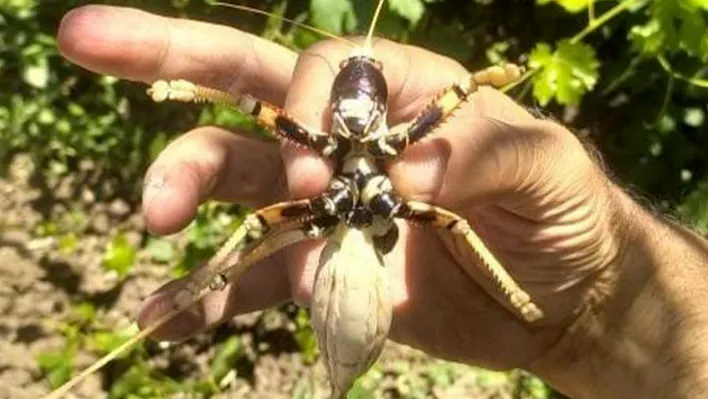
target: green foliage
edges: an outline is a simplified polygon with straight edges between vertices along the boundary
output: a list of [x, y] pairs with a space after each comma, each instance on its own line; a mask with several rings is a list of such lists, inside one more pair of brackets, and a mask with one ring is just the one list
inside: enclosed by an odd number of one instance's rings
[[389, 9], [409, 21], [411, 26], [415, 27], [424, 15], [425, 10], [425, 6], [422, 0], [389, 0], [388, 3]]
[[[97, 331], [87, 337], [88, 345], [94, 351], [101, 354], [106, 354], [117, 348], [136, 334], [139, 330], [136, 324], [133, 324], [125, 328], [115, 331]], [[129, 356], [130, 351], [119, 356], [119, 358]]]
[[594, 49], [588, 45], [567, 40], [558, 42], [558, 47], [554, 52], [547, 43], [539, 43], [529, 56], [529, 66], [540, 71], [533, 80], [533, 94], [540, 104], [546, 106], [554, 97], [560, 104], [571, 105], [578, 105], [583, 95], [594, 88], [597, 82], [600, 63], [596, 58]]
[[186, 235], [188, 242], [181, 257], [181, 261], [177, 265], [174, 270], [175, 276], [180, 276], [186, 273], [213, 255], [216, 249], [225, 239], [226, 237], [238, 227], [242, 221], [244, 209], [238, 206], [224, 204], [208, 203], [199, 208], [198, 212], [195, 218], [186, 230]]
[[177, 259], [177, 251], [173, 242], [169, 240], [165, 239], [151, 238], [148, 243], [146, 248], [151, 257], [154, 262], [166, 264], [171, 262]]
[[135, 262], [137, 254], [136, 248], [132, 246], [124, 234], [117, 234], [108, 245], [104, 253], [102, 264], [105, 270], [116, 272], [120, 278], [124, 278], [131, 270]]
[[210, 376], [212, 380], [220, 383], [223, 380], [231, 373], [237, 360], [244, 355], [241, 340], [241, 338], [237, 336], [233, 336], [219, 346], [211, 363]]
[[684, 53], [697, 58], [704, 62], [708, 60], [708, 31], [706, 23], [708, 4], [705, 0], [665, 0], [652, 2], [649, 8], [650, 19], [644, 24], [635, 26], [631, 31], [631, 37], [636, 48], [644, 54], [651, 55]]
[[294, 339], [297, 344], [305, 362], [311, 364], [317, 361], [319, 355], [319, 351], [314, 331], [309, 321], [309, 317], [307, 311], [303, 309], [299, 309], [295, 318], [295, 324], [296, 328], [294, 334]]
[[47, 352], [40, 354], [37, 360], [40, 368], [48, 380], [52, 388], [56, 388], [58, 387], [70, 379], [74, 371], [74, 359], [76, 354], [74, 348], [69, 348], [60, 352]]
[[312, 0], [310, 4], [311, 18], [313, 23], [317, 26], [330, 32], [340, 35], [345, 32], [351, 31], [356, 28], [358, 23], [356, 14], [352, 2], [348, 0]]
[[551, 3], [556, 3], [561, 6], [566, 10], [571, 13], [576, 13], [584, 10], [591, 6], [594, 0], [537, 0], [538, 5], [543, 5]]

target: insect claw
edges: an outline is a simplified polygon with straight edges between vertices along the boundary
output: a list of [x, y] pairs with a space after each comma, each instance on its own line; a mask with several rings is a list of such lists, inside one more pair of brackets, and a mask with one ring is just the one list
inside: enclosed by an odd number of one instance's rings
[[159, 80], [154, 82], [152, 86], [146, 91], [153, 101], [158, 103], [166, 101], [169, 97], [170, 92], [170, 88], [169, 83], [163, 80]]
[[535, 322], [545, 317], [543, 311], [539, 309], [534, 303], [529, 303], [522, 307], [520, 311], [524, 319], [528, 322]]
[[521, 77], [525, 71], [525, 67], [521, 66], [515, 64], [509, 63], [504, 65], [504, 68], [507, 75], [512, 81], [516, 81], [521, 78]]
[[305, 231], [306, 236], [311, 239], [321, 238], [324, 234], [324, 229], [316, 225], [310, 225]]
[[265, 227], [263, 224], [255, 214], [249, 214], [243, 222], [249, 236], [253, 239], [258, 239], [262, 237]]
[[228, 281], [226, 277], [225, 276], [221, 274], [217, 274], [209, 285], [209, 289], [212, 291], [219, 291], [223, 290], [226, 286]]

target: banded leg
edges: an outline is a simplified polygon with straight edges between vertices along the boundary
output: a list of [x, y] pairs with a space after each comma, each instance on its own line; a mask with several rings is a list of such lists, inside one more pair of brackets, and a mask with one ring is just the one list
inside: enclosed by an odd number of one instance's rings
[[478, 255], [486, 270], [493, 279], [497, 286], [517, 312], [528, 322], [534, 322], [544, 317], [542, 310], [533, 303], [529, 294], [521, 288], [472, 229], [467, 221], [454, 213], [439, 207], [416, 201], [409, 201], [401, 204], [397, 211], [396, 217], [402, 218], [415, 223], [446, 229], [453, 234], [464, 238], [469, 247]]
[[[178, 305], [191, 302], [191, 298], [197, 296], [199, 292], [208, 288], [212, 290], [223, 288], [226, 282], [224, 271], [228, 266], [231, 255], [238, 246], [243, 244], [251, 248], [257, 247], [262, 240], [266, 240], [269, 233], [283, 231], [304, 226], [308, 221], [308, 234], [314, 238], [324, 233], [327, 228], [336, 224], [339, 220], [337, 215], [345, 214], [353, 208], [356, 202], [356, 188], [353, 182], [347, 179], [335, 178], [330, 184], [329, 188], [321, 195], [306, 199], [284, 202], [266, 207], [249, 214], [241, 225], [206, 264], [192, 273], [189, 277], [186, 285], [175, 297], [175, 301]], [[269, 254], [281, 248], [259, 248], [259, 251], [251, 250], [257, 253], [264, 251]]]
[[271, 104], [259, 100], [247, 94], [234, 94], [198, 85], [185, 80], [174, 80], [170, 81], [158, 80], [147, 91], [148, 95], [156, 102], [162, 102], [168, 100], [183, 102], [203, 103], [204, 102], [227, 105], [255, 118], [257, 122], [265, 127], [273, 134], [272, 138], [293, 142], [310, 148], [327, 157], [337, 152], [339, 142], [334, 135], [312, 130], [298, 122], [288, 115], [281, 109]]
[[[235, 273], [227, 271], [233, 263], [234, 256], [244, 256], [253, 261], [246, 264], [246, 268], [237, 274], [241, 273], [254, 263], [278, 250], [287, 244], [277, 245], [279, 241], [272, 239], [280, 233], [304, 227], [308, 222], [315, 220], [316, 216], [311, 209], [311, 199], [300, 200], [280, 203], [260, 209], [246, 216], [244, 221], [209, 260], [206, 264], [193, 271], [187, 278], [185, 286], [175, 294], [175, 303], [180, 310], [191, 306], [194, 298], [199, 296], [201, 292], [208, 290], [212, 291], [222, 289], [227, 283], [226, 275]], [[265, 249], [262, 245], [269, 245]], [[239, 260], [239, 265], [244, 263]]]
[[503, 66], [495, 66], [467, 75], [459, 82], [442, 91], [435, 100], [416, 116], [412, 122], [395, 129], [383, 136], [372, 137], [373, 140], [367, 143], [367, 150], [376, 157], [395, 157], [402, 153], [406, 147], [420, 140], [432, 132], [481, 86], [489, 86], [500, 88], [514, 82], [522, 76], [522, 68], [514, 64], [507, 64]]
[[[225, 245], [213, 259], [222, 259], [218, 262], [225, 269], [220, 273], [215, 274], [219, 287], [209, 287], [209, 282], [200, 290], [192, 295], [190, 291], [181, 290], [182, 296], [179, 301], [175, 296], [176, 306], [155, 320], [148, 326], [122, 343], [117, 347], [43, 398], [46, 399], [58, 399], [65, 396], [71, 389], [110, 362], [131, 348], [137, 343], [150, 336], [180, 313], [190, 308], [201, 300], [214, 289], [220, 289], [230, 281], [234, 281], [251, 266], [280, 249], [298, 242], [319, 237], [311, 234], [309, 229], [303, 228], [308, 225], [319, 225], [324, 231], [332, 226], [333, 220], [329, 217], [317, 218], [309, 223], [305, 222], [295, 223], [279, 229], [268, 234], [253, 242], [241, 251], [238, 259], [234, 260], [232, 255], [220, 255], [229, 245]], [[238, 235], [234, 234], [229, 242]]]

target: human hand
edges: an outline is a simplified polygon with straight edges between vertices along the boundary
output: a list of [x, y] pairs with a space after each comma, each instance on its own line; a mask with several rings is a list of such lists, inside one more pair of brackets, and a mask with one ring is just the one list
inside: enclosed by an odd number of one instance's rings
[[[408, 149], [402, 159], [390, 165], [389, 172], [397, 192], [404, 197], [427, 201], [448, 208], [466, 217], [490, 248], [546, 313], [546, 319], [536, 327], [527, 325], [489, 296], [475, 255], [439, 238], [439, 232], [403, 229], [399, 245], [388, 258], [395, 307], [391, 338], [423, 349], [436, 356], [495, 368], [528, 367], [547, 352], [590, 302], [603, 294], [597, 282], [617, 267], [623, 221], [617, 193], [574, 136], [560, 126], [534, 118], [508, 98], [494, 90], [482, 89], [430, 138]], [[315, 46], [299, 57], [283, 47], [233, 29], [189, 21], [167, 19], [128, 9], [92, 6], [77, 9], [64, 19], [59, 36], [61, 50], [68, 59], [97, 72], [150, 83], [158, 79], [183, 78], [222, 90], [243, 91], [285, 108], [292, 116], [315, 129], [326, 130], [329, 88], [340, 61], [352, 50], [345, 45], [329, 41]], [[324, 160], [304, 150], [246, 139], [215, 127], [201, 127], [186, 134], [166, 148], [148, 172], [143, 207], [149, 229], [158, 234], [174, 233], [187, 225], [205, 199], [227, 200], [258, 207], [290, 198], [312, 196], [324, 190], [331, 177], [331, 167]], [[292, 298], [305, 306], [309, 301], [321, 243], [299, 245], [279, 253], [247, 272], [237, 284], [205, 299], [203, 318], [178, 317], [160, 332], [160, 338], [178, 341], [234, 315], [272, 306]], [[423, 50], [382, 40], [375, 42], [374, 55], [382, 62], [389, 87], [389, 121], [392, 126], [410, 120], [442, 90], [467, 72], [456, 62]], [[176, 281], [146, 301], [140, 316], [143, 326], [169, 305]]]

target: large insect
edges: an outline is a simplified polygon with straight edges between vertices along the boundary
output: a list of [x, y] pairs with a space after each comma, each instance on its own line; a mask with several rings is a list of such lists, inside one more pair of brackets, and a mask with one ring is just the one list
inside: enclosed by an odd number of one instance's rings
[[[175, 308], [144, 329], [140, 333], [51, 394], [47, 398], [60, 397], [86, 376], [97, 370], [139, 340], [149, 336], [180, 312], [187, 311], [207, 294], [237, 280], [246, 270], [274, 252], [294, 243], [321, 238], [327, 239], [320, 261], [313, 294], [313, 305], [320, 310], [313, 313], [313, 323], [330, 323], [318, 331], [320, 345], [325, 353], [334, 349], [324, 335], [342, 335], [351, 357], [365, 357], [351, 364], [353, 377], [341, 377], [347, 365], [325, 356], [335, 398], [344, 396], [354, 379], [367, 370], [378, 356], [378, 350], [368, 351], [363, 345], [372, 339], [384, 342], [392, 319], [386, 281], [365, 278], [359, 284], [375, 284], [376, 302], [363, 305], [384, 307], [373, 324], [374, 332], [365, 328], [344, 330], [351, 326], [363, 325], [376, 309], [361, 309], [361, 304], [348, 294], [335, 300], [327, 296], [337, 282], [337, 271], [355, 268], [374, 275], [384, 268], [383, 255], [391, 251], [399, 238], [395, 219], [442, 230], [463, 240], [479, 257], [487, 275], [518, 315], [528, 323], [542, 319], [543, 313], [490, 252], [465, 219], [450, 211], [434, 205], [403, 198], [396, 194], [389, 179], [380, 166], [383, 161], [399, 156], [410, 146], [427, 137], [482, 85], [500, 88], [518, 80], [523, 72], [515, 65], [494, 66], [467, 76], [444, 90], [409, 123], [389, 129], [387, 122], [388, 91], [381, 64], [374, 57], [371, 40], [374, 25], [384, 2], [380, 0], [364, 45], [356, 48], [341, 64], [330, 91], [330, 110], [333, 122], [330, 133], [315, 131], [298, 122], [281, 109], [247, 94], [228, 93], [180, 80], [155, 82], [148, 91], [154, 101], [209, 102], [229, 105], [251, 116], [269, 131], [273, 138], [298, 143], [330, 159], [335, 166], [335, 173], [326, 191], [314, 197], [278, 203], [252, 212], [208, 263], [188, 276], [186, 285], [174, 295]], [[338, 320], [324, 320], [329, 312]], [[356, 283], [348, 289], [357, 290]]]

